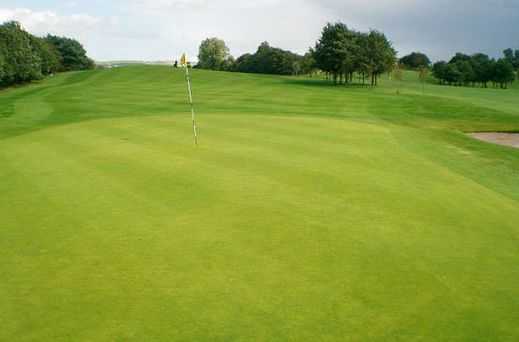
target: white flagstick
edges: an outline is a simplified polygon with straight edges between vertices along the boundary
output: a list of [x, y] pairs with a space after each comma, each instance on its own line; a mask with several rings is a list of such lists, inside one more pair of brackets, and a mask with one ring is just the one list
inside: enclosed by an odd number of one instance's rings
[[191, 82], [189, 72], [189, 68], [186, 60], [185, 67], [186, 73], [186, 77], [188, 88], [188, 92], [191, 109], [192, 119], [193, 128], [194, 138], [195, 145], [198, 145], [198, 135], [195, 117], [195, 114], [193, 100], [192, 95]]

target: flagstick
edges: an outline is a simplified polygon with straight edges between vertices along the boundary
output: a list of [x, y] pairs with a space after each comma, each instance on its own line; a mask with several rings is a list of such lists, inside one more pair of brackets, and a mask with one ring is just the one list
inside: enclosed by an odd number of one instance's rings
[[188, 90], [190, 105], [191, 106], [192, 120], [193, 127], [194, 139], [195, 145], [198, 145], [198, 136], [196, 124], [194, 107], [193, 102], [192, 95], [191, 84], [188, 65], [186, 64], [185, 68], [186, 70], [186, 78], [188, 86]]

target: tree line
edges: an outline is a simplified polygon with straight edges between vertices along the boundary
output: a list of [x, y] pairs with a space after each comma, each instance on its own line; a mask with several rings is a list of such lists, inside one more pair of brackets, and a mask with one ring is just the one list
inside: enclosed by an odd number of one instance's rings
[[491, 58], [488, 55], [480, 53], [469, 55], [458, 53], [448, 62], [444, 61], [440, 61], [434, 64], [432, 69], [434, 77], [439, 80], [440, 84], [460, 86], [479, 86], [487, 88], [489, 83], [493, 86], [505, 89], [516, 79], [516, 70], [519, 69], [519, 50], [514, 52], [510, 49], [505, 51], [505, 57], [497, 59]]
[[353, 82], [354, 73], [364, 82], [369, 81], [373, 86], [377, 85], [380, 74], [391, 71], [396, 62], [396, 52], [391, 43], [382, 32], [372, 30], [366, 33], [352, 30], [342, 23], [329, 23], [323, 28], [321, 36], [314, 46], [304, 56], [288, 51], [270, 46], [267, 42], [261, 43], [256, 52], [252, 54], [247, 53], [234, 60], [223, 40], [216, 38], [210, 38], [203, 41], [199, 48], [198, 63], [197, 67], [205, 69], [242, 72], [286, 75], [309, 74], [317, 70], [324, 72], [335, 84], [339, 84]]
[[19, 23], [15, 22], [8, 22], [0, 25], [0, 87], [3, 87], [37, 80], [57, 72], [91, 69], [95, 67], [94, 61], [87, 57], [86, 52], [82, 45], [76, 40], [64, 37], [49, 35], [43, 38], [34, 36], [23, 29]]
[[223, 40], [216, 38], [208, 38], [202, 42], [199, 48], [198, 61], [197, 68], [213, 70], [252, 73], [287, 75], [298, 74], [301, 70], [301, 62], [304, 57], [295, 53], [271, 46], [268, 42], [262, 42], [255, 53], [246, 53], [236, 59], [230, 55], [228, 48]]

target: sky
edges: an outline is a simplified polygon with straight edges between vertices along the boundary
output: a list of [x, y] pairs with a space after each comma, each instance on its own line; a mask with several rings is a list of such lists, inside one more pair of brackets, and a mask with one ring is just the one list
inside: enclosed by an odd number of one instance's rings
[[319, 37], [322, 27], [328, 22], [342, 21], [351, 28], [363, 31], [374, 29], [383, 31], [393, 43], [400, 56], [415, 51], [425, 52], [434, 60], [447, 59], [457, 52], [471, 53], [482, 52], [498, 58], [506, 47], [519, 49], [519, 0], [259, 0], [251, 1], [241, 0], [68, 0], [0, 0], [0, 21], [18, 20], [27, 31], [40, 36], [48, 33], [76, 38], [84, 45], [91, 57], [98, 61], [117, 60], [144, 60], [153, 61], [177, 59], [184, 52], [195, 58], [201, 41], [209, 37], [218, 37], [225, 40], [235, 58], [246, 52], [254, 52], [262, 41], [268, 41], [270, 45], [300, 53], [306, 52]]

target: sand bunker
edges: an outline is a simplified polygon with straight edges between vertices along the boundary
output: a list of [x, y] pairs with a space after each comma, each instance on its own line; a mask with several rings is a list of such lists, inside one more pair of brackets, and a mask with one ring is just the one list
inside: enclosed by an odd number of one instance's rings
[[487, 133], [474, 133], [468, 134], [477, 139], [484, 141], [501, 145], [510, 146], [515, 148], [519, 148], [519, 133], [506, 133], [491, 132]]

